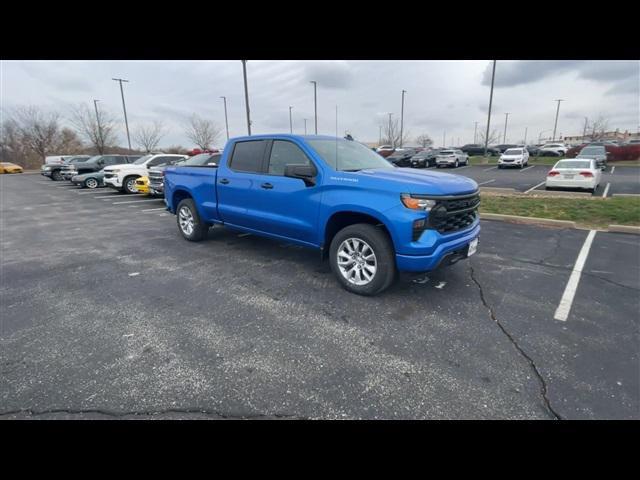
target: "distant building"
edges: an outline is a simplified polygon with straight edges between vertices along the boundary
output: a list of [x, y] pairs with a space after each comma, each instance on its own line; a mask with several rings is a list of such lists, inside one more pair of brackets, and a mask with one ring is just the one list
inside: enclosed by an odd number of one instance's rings
[[[617, 129], [614, 131], [604, 132], [604, 135], [598, 135], [598, 140], [602, 140], [617, 141], [626, 142], [633, 139], [640, 139], [640, 132], [630, 133], [629, 131], [621, 132]], [[592, 141], [592, 136], [588, 134], [584, 136], [580, 135], [572, 136], [567, 136], [563, 137], [565, 143], [580, 143]]]

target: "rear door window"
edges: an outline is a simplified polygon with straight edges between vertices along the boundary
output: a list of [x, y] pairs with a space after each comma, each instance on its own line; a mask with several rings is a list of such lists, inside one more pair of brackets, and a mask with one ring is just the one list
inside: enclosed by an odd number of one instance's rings
[[230, 164], [230, 169], [237, 171], [258, 173], [262, 173], [262, 166], [264, 158], [265, 150], [267, 143], [265, 140], [254, 140], [250, 141], [237, 142], [234, 147]]

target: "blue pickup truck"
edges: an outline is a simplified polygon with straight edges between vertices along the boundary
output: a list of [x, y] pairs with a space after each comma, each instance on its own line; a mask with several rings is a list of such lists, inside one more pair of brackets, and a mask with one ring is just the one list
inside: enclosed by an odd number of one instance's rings
[[438, 172], [395, 167], [378, 154], [356, 141], [328, 136], [306, 136], [278, 134], [240, 137], [229, 140], [217, 165], [171, 166], [164, 171], [165, 199], [168, 210], [177, 215], [178, 228], [185, 239], [195, 241], [205, 239], [210, 227], [216, 224], [320, 250], [324, 259], [328, 255], [332, 270], [344, 288], [360, 295], [375, 295], [390, 287], [399, 271], [423, 272], [454, 263], [475, 253], [480, 229], [478, 211], [480, 200], [477, 182], [462, 176]]

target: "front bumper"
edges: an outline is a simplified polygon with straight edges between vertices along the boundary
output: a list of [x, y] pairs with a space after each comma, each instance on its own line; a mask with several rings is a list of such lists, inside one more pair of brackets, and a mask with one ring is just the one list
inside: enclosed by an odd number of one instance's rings
[[464, 253], [472, 241], [480, 236], [480, 225], [479, 220], [469, 230], [460, 235], [455, 235], [454, 239], [447, 241], [446, 240], [436, 246], [432, 253], [425, 255], [409, 255], [396, 253], [396, 264], [399, 271], [416, 272], [425, 272], [433, 270], [439, 266], [448, 263], [455, 258], [457, 262], [458, 259], [465, 258]]
[[122, 188], [122, 184], [117, 176], [107, 177], [105, 174], [104, 180], [103, 180], [105, 185], [112, 188], [118, 189]]
[[441, 166], [444, 165], [448, 166], [449, 165], [454, 165], [456, 160], [457, 159], [450, 159], [452, 160], [444, 159], [437, 159], [436, 162], [436, 164]]
[[164, 184], [162, 183], [149, 183], [149, 191], [151, 195], [165, 196], [164, 195]]

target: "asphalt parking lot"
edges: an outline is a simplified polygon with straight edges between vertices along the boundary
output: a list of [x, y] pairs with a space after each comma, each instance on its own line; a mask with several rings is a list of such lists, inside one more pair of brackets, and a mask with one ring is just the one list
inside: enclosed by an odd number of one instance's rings
[[[548, 172], [553, 166], [539, 165], [531, 165], [523, 169], [513, 168], [498, 169], [497, 165], [472, 165], [453, 169], [442, 169], [442, 171], [461, 174], [475, 180], [481, 187], [512, 188], [520, 192], [544, 191], [544, 183]], [[593, 195], [609, 197], [615, 194], [633, 194], [640, 195], [640, 167], [628, 166], [609, 166], [603, 173], [601, 184]]]
[[[316, 252], [220, 228], [213, 229], [204, 243], [183, 241], [172, 216], [164, 211], [162, 200], [118, 194], [109, 189], [87, 191], [27, 174], [0, 177], [1, 247], [0, 318], [0, 418], [291, 418], [334, 419], [640, 419], [640, 243], [635, 235], [550, 228], [483, 221], [478, 253], [468, 260], [419, 278], [404, 278], [384, 294], [373, 298], [359, 297], [342, 290]], [[456, 170], [459, 174], [495, 180], [488, 186], [513, 186], [501, 177], [522, 176], [518, 190], [543, 180], [547, 167], [508, 171], [475, 166]], [[587, 235], [594, 236], [565, 322], [554, 318]]]

